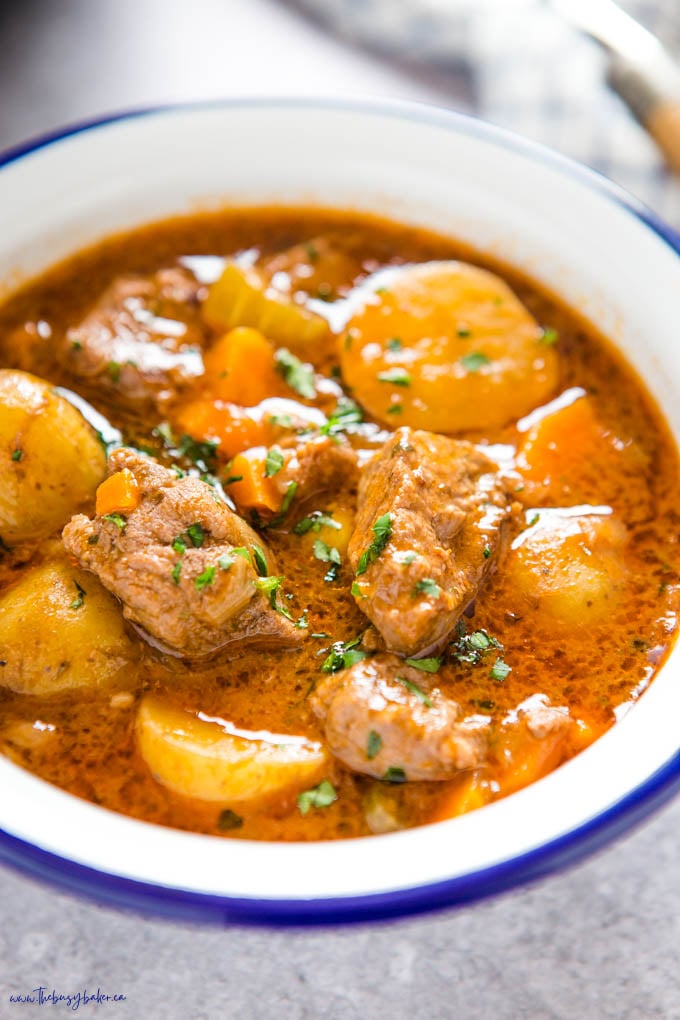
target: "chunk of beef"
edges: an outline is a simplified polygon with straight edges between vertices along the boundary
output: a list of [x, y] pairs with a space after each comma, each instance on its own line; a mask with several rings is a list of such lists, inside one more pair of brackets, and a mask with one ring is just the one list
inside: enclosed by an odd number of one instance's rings
[[83, 321], [66, 332], [63, 364], [73, 376], [116, 394], [116, 401], [131, 407], [163, 406], [203, 373], [202, 355], [203, 331], [198, 312], [200, 285], [190, 273], [180, 268], [161, 270], [151, 277], [136, 276], [120, 277], [106, 290]]
[[488, 721], [478, 716], [463, 720], [461, 707], [435, 688], [428, 689], [429, 682], [422, 672], [406, 665], [395, 656], [381, 654], [354, 664], [349, 668], [325, 678], [312, 695], [312, 704], [315, 712], [324, 722], [326, 740], [332, 753], [352, 770], [377, 778], [390, 777], [389, 769], [402, 769], [407, 780], [449, 780], [459, 770], [477, 767], [485, 763]]
[[380, 632], [389, 651], [412, 656], [434, 649], [444, 642], [466, 607], [475, 597], [498, 554], [510, 505], [504, 482], [492, 461], [475, 445], [426, 432], [400, 428], [366, 467], [360, 483], [356, 526], [349, 545], [349, 557], [354, 570], [358, 569], [356, 601]]
[[279, 487], [284, 493], [292, 481], [296, 484], [295, 502], [302, 502], [318, 494], [336, 488], [342, 483], [350, 483], [358, 479], [358, 459], [356, 451], [347, 443], [327, 436], [318, 436], [302, 442], [298, 442], [288, 448], [281, 444], [282, 452], [284, 456], [284, 465], [276, 480]]
[[[135, 476], [141, 498], [139, 506], [126, 516], [75, 516], [63, 531], [64, 546], [84, 568], [93, 572], [123, 603], [125, 615], [165, 650], [190, 658], [209, 654], [232, 642], [247, 641], [269, 645], [294, 646], [301, 640], [300, 632], [276, 607], [276, 596], [259, 591], [251, 551], [255, 544], [263, 550], [269, 575], [275, 575], [276, 563], [252, 529], [216, 497], [210, 486], [195, 477], [179, 477], [152, 459], [131, 449], [119, 448], [109, 458], [110, 474], [126, 468]], [[246, 556], [234, 552], [235, 547], [249, 552]]]

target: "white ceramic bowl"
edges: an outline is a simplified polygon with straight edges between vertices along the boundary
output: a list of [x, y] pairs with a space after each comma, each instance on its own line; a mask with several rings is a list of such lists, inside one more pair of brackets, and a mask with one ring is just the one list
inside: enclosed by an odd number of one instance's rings
[[[0, 163], [0, 283], [10, 287], [71, 252], [110, 233], [173, 214], [219, 204], [311, 203], [373, 211], [450, 234], [523, 268], [585, 312], [614, 339], [654, 393], [676, 435], [680, 437], [680, 346], [677, 341], [677, 297], [680, 292], [680, 238], [599, 177], [538, 147], [483, 124], [434, 109], [403, 104], [257, 100], [137, 112], [71, 129], [9, 152]], [[385, 836], [318, 844], [267, 844], [194, 835], [131, 820], [72, 797], [0, 758], [0, 858], [22, 870], [110, 902], [183, 917], [274, 923], [324, 923], [404, 914], [479, 898], [564, 865], [611, 838], [663, 802], [680, 783], [680, 652], [677, 648], [642, 699], [619, 724], [578, 757], [529, 788], [462, 818]]]

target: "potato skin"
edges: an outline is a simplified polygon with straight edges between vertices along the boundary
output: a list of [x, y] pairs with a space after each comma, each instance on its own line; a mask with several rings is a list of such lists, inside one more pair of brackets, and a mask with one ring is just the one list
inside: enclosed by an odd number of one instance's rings
[[93, 498], [96, 487], [105, 475], [106, 460], [104, 450], [95, 432], [76, 408], [56, 392], [50, 384], [25, 372], [0, 369], [0, 538], [9, 546], [46, 537], [65, 524], [74, 513]]
[[121, 669], [134, 658], [134, 644], [127, 634], [121, 612], [115, 600], [92, 575], [70, 566], [65, 557], [57, 557], [28, 569], [17, 584], [4, 593], [0, 601], [0, 683], [18, 693], [44, 696], [84, 687], [105, 687], [114, 682]]

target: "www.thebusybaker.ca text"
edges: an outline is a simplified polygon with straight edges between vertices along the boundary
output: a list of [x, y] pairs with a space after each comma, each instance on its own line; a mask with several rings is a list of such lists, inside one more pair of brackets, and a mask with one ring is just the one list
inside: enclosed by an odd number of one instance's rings
[[67, 1008], [75, 1012], [83, 1005], [92, 1004], [100, 1005], [109, 1002], [121, 1002], [126, 1000], [126, 996], [120, 993], [112, 994], [104, 993], [98, 986], [97, 991], [88, 993], [86, 988], [71, 994], [62, 994], [53, 989], [49, 992], [47, 986], [38, 986], [26, 994], [10, 994], [9, 999], [10, 1003], [17, 1004], [56, 1005], [62, 1004]]

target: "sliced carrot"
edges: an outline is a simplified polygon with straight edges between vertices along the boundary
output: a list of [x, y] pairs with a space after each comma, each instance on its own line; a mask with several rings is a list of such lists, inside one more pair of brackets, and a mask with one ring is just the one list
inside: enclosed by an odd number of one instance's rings
[[281, 380], [275, 369], [274, 348], [258, 330], [246, 327], [237, 327], [224, 335], [208, 350], [204, 357], [206, 387], [210, 394], [220, 400], [233, 402], [245, 407], [251, 407], [280, 390]]
[[438, 804], [435, 815], [431, 820], [438, 821], [459, 816], [482, 807], [491, 800], [492, 794], [488, 781], [483, 778], [484, 770], [474, 770], [459, 777], [454, 783], [446, 784], [448, 789]]
[[498, 777], [501, 796], [505, 796], [526, 786], [553, 771], [566, 757], [566, 746], [570, 733], [564, 729], [556, 729], [539, 739], [535, 737], [522, 727], [510, 736], [505, 748], [504, 765]]
[[234, 480], [229, 483], [228, 491], [240, 509], [252, 509], [274, 512], [280, 509], [282, 496], [273, 479], [265, 475], [267, 449], [263, 447], [249, 450], [234, 457], [230, 467], [230, 475]]
[[583, 465], [588, 464], [597, 456], [611, 449], [605, 438], [605, 430], [596, 418], [591, 400], [584, 396], [576, 398], [573, 403], [544, 417], [529, 430], [521, 450], [519, 463], [522, 476], [531, 482], [549, 484], [553, 480], [578, 474]]
[[110, 476], [99, 485], [96, 492], [96, 514], [100, 516], [115, 513], [124, 513], [133, 511], [138, 507], [141, 499], [137, 482], [135, 477], [129, 469], [125, 468]]
[[176, 420], [177, 431], [187, 434], [198, 440], [219, 440], [218, 454], [226, 460], [247, 449], [268, 444], [272, 437], [272, 430], [269, 424], [248, 414], [244, 409], [232, 404], [205, 398], [199, 398], [185, 405], [180, 411]]

